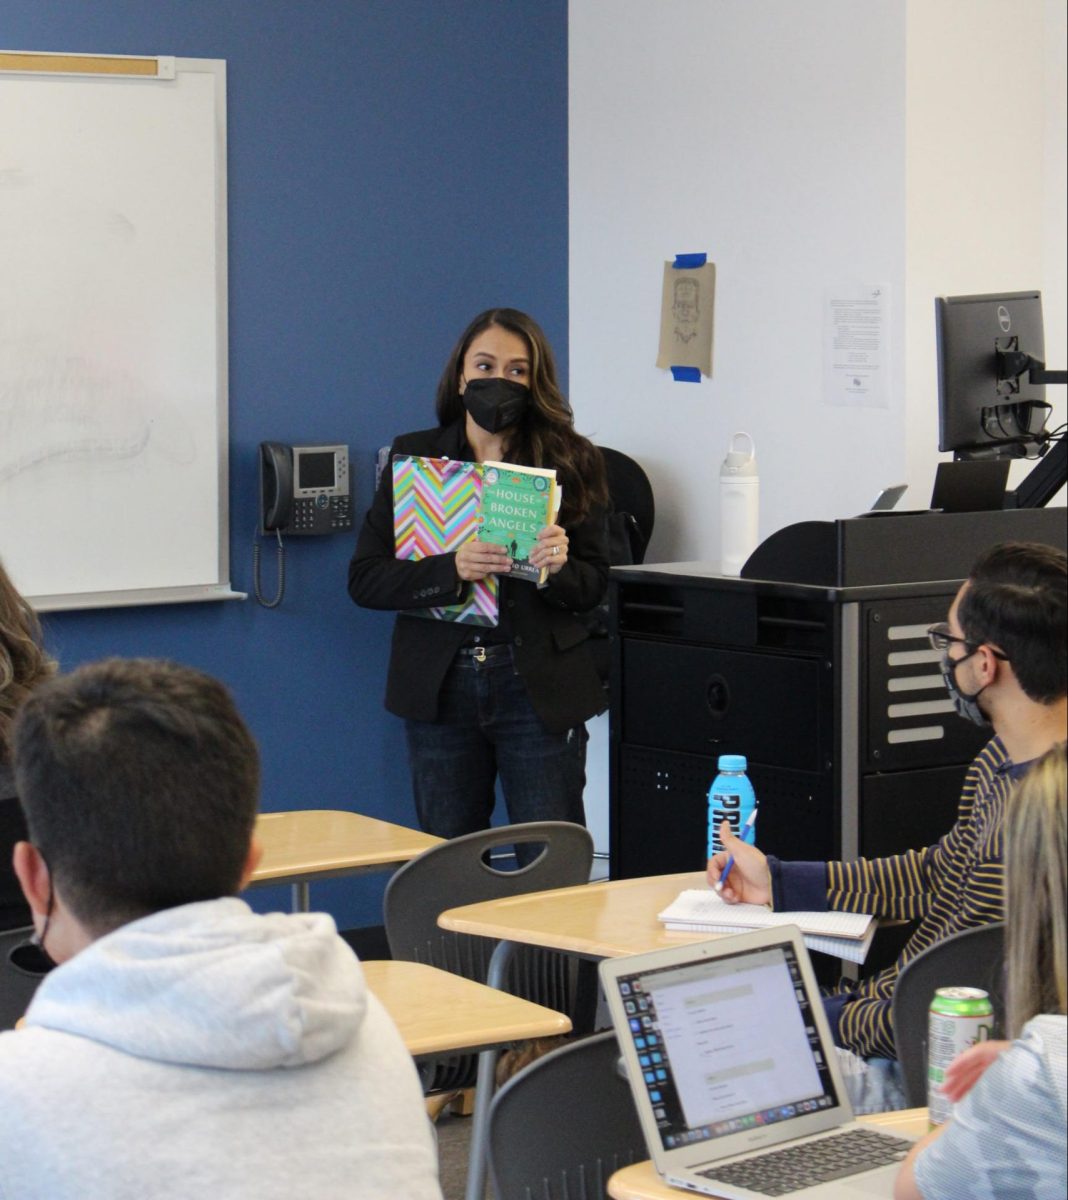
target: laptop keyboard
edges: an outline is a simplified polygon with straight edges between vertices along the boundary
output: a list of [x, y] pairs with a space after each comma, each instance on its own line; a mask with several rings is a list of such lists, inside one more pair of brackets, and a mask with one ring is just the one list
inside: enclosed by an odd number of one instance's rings
[[757, 1154], [736, 1163], [699, 1172], [705, 1178], [773, 1197], [777, 1197], [903, 1160], [912, 1145], [910, 1141], [872, 1130], [852, 1130], [797, 1146]]

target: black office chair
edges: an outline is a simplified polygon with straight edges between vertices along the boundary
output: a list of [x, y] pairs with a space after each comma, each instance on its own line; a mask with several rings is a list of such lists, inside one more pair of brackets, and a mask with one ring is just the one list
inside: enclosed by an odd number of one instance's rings
[[[604, 461], [611, 507], [605, 518], [609, 563], [614, 566], [642, 564], [652, 534], [655, 518], [655, 503], [651, 484], [643, 468], [633, 459], [619, 451], [605, 447], [599, 447]], [[607, 685], [610, 670], [609, 633], [609, 606], [606, 598], [599, 606], [580, 616], [589, 633], [588, 645], [601, 679]]]
[[928, 948], [904, 967], [895, 986], [891, 1012], [895, 1042], [909, 1104], [917, 1107], [927, 1105], [928, 1014], [934, 993], [939, 987], [960, 986], [981, 988], [989, 993], [994, 1010], [994, 1028], [1004, 1029], [1004, 923], [995, 923], [961, 932]]
[[652, 487], [646, 472], [634, 459], [619, 451], [606, 447], [599, 447], [604, 461], [612, 510], [609, 515], [610, 562], [614, 565], [640, 564], [643, 560], [653, 531], [655, 519], [655, 502]]
[[610, 1030], [556, 1049], [516, 1074], [495, 1096], [490, 1109], [488, 1132], [488, 1159], [497, 1200], [603, 1200], [611, 1173], [648, 1155], [628, 1083], [618, 1068], [619, 1049], [615, 1033]]
[[[389, 880], [384, 897], [384, 923], [393, 959], [427, 963], [479, 982], [486, 982], [490, 958], [497, 943], [492, 939], [453, 933], [437, 926], [439, 913], [453, 907], [537, 891], [584, 884], [589, 881], [593, 850], [592, 837], [584, 827], [566, 822], [535, 822], [526, 824], [497, 827], [451, 839], [428, 850], [400, 868]], [[579, 1032], [592, 1028], [597, 996], [595, 964], [577, 961], [575, 957], [535, 947], [523, 947], [513, 957], [505, 983], [509, 992], [568, 1015]], [[426, 1093], [467, 1088], [475, 1083], [477, 1059], [473, 1053], [422, 1059], [420, 1067]], [[516, 870], [500, 870], [491, 860], [491, 852], [524, 844], [541, 844], [542, 850], [532, 862]]]

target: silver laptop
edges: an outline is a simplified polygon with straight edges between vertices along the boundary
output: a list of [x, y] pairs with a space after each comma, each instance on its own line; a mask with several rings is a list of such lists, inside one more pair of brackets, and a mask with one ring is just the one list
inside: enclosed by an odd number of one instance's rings
[[762, 1200], [771, 1195], [795, 1200], [855, 1200], [892, 1197], [894, 1177], [912, 1142], [854, 1121], [808, 953], [796, 926], [783, 926], [601, 962], [600, 975], [650, 1154], [659, 1173], [673, 1186], [735, 1200]]
[[869, 512], [891, 511], [907, 490], [907, 484], [897, 484], [883, 488], [872, 502]]

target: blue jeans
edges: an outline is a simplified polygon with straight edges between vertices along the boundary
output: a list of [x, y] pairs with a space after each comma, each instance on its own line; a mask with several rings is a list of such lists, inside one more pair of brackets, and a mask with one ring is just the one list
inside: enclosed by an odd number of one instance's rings
[[439, 699], [437, 722], [405, 721], [414, 798], [421, 829], [446, 839], [488, 828], [495, 805], [495, 781], [499, 776], [510, 824], [553, 819], [585, 824], [583, 801], [587, 732], [582, 723], [562, 733], [548, 733], [532, 707], [524, 684], [514, 667], [510, 648], [494, 649], [483, 664], [460, 653], [447, 673]]
[[899, 1061], [879, 1057], [863, 1058], [842, 1047], [836, 1047], [839, 1066], [842, 1072], [843, 1081], [855, 1115], [861, 1115], [900, 1110], [910, 1107], [904, 1089], [903, 1076]]

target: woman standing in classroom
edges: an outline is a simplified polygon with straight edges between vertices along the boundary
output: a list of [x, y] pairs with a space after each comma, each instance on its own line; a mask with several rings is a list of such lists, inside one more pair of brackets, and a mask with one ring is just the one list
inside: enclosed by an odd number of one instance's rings
[[[505, 547], [471, 539], [456, 551], [407, 562], [394, 557], [393, 474], [387, 465], [361, 530], [349, 571], [349, 595], [362, 607], [400, 611], [394, 627], [385, 708], [404, 719], [415, 802], [422, 829], [449, 838], [489, 827], [498, 777], [511, 823], [559, 819], [584, 824], [586, 720], [606, 708], [605, 692], [586, 642], [588, 630], [577, 616], [601, 602], [607, 585], [608, 563], [603, 517], [608, 496], [601, 453], [574, 429], [572, 413], [557, 384], [554, 356], [543, 332], [530, 316], [510, 308], [495, 308], [477, 315], [458, 340], [439, 381], [436, 403], [437, 427], [397, 437], [390, 454], [554, 468], [563, 493], [559, 522], [542, 528], [529, 561], [549, 572], [544, 586], [508, 578], [511, 563]], [[474, 583], [492, 576], [499, 579], [499, 620], [495, 627], [413, 618], [412, 611], [462, 603]]]
[[1006, 808], [1006, 1022], [1012, 1041], [984, 1041], [963, 1052], [947, 1069], [943, 1090], [955, 1105], [952, 1118], [917, 1143], [904, 1163], [895, 1185], [894, 1200], [1063, 1200], [1068, 1191], [1064, 1138], [1068, 1097], [1068, 939], [1066, 923], [1068, 772], [1064, 742], [1047, 752], [1022, 780]]

